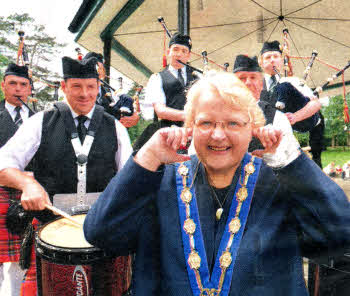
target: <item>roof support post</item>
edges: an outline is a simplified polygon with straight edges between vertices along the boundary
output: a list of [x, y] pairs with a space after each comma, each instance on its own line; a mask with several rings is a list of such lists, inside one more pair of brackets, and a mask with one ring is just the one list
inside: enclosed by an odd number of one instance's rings
[[110, 75], [111, 59], [112, 40], [112, 37], [108, 37], [103, 40], [104, 44], [103, 51], [103, 54], [104, 56], [106, 76], [105, 81], [108, 83], [110, 83], [110, 78], [109, 80]]
[[178, 31], [183, 34], [188, 35], [190, 34], [190, 1], [188, 0], [178, 0]]

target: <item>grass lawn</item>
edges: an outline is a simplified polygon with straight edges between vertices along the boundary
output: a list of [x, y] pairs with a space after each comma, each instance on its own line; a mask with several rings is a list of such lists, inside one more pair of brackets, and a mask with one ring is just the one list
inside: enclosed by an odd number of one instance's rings
[[336, 165], [341, 165], [341, 166], [346, 162], [350, 160], [350, 148], [346, 146], [344, 151], [343, 147], [338, 148], [334, 148], [328, 147], [326, 151], [323, 151], [321, 155], [322, 162], [323, 168], [327, 165], [332, 161], [334, 161]]

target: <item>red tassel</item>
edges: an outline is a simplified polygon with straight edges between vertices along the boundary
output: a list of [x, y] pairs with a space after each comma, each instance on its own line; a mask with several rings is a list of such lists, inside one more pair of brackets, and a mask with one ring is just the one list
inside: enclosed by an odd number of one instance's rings
[[349, 123], [350, 120], [348, 107], [347, 104], [345, 104], [344, 109], [344, 121], [345, 123]]
[[349, 116], [348, 107], [346, 99], [346, 93], [345, 82], [344, 71], [342, 74], [343, 90], [343, 94], [344, 108], [343, 112], [344, 116], [344, 121], [345, 123], [349, 123], [350, 119]]
[[166, 68], [167, 66], [167, 59], [165, 54], [163, 54], [163, 68]]
[[166, 48], [166, 33], [165, 28], [164, 28], [163, 45], [163, 56], [162, 60], [163, 68], [166, 68], [167, 66]]

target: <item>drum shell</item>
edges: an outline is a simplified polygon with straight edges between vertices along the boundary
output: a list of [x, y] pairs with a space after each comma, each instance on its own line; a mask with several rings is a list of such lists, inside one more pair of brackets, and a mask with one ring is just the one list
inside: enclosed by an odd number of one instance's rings
[[129, 256], [114, 258], [107, 257], [102, 250], [95, 247], [83, 248], [68, 248], [55, 246], [45, 242], [40, 237], [40, 230], [50, 223], [47, 223], [38, 230], [35, 237], [36, 245], [37, 283], [39, 296], [93, 295], [120, 296], [124, 294], [129, 287], [131, 279], [131, 260]]

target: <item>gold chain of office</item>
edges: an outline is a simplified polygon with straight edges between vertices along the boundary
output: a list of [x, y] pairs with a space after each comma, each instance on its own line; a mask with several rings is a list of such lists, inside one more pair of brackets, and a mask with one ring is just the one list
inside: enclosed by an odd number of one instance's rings
[[192, 200], [192, 194], [190, 191], [190, 187], [187, 186], [188, 168], [182, 163], [177, 170], [182, 177], [183, 188], [180, 197], [186, 208], [186, 220], [184, 221], [183, 228], [189, 237], [189, 239], [191, 250], [187, 262], [195, 274], [197, 283], [202, 296], [219, 296], [221, 292], [227, 268], [229, 267], [232, 261], [232, 258], [230, 250], [235, 234], [241, 229], [241, 223], [239, 216], [243, 202], [244, 202], [248, 195], [248, 191], [246, 187], [250, 176], [255, 171], [254, 162], [255, 157], [253, 156], [248, 164], [245, 165], [244, 170], [245, 174], [243, 178], [244, 181], [241, 183], [241, 187], [236, 194], [236, 198], [238, 202], [235, 215], [230, 221], [229, 226], [230, 237], [225, 249], [219, 259], [221, 272], [218, 288], [214, 289], [204, 288], [202, 282], [199, 270], [201, 263], [201, 258], [195, 248], [194, 236], [193, 235], [196, 229], [196, 225], [190, 214], [190, 204]]

